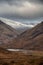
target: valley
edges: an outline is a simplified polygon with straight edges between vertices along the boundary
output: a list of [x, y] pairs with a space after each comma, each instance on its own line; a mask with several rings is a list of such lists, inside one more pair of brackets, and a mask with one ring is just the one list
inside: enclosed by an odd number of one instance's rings
[[[43, 21], [40, 23], [31, 28], [24, 31], [23, 29], [23, 32], [20, 34], [18, 34], [17, 30], [8, 25], [2, 21], [0, 19], [0, 65], [43, 65]], [[19, 31], [19, 30], [18, 29], [18, 31]]]

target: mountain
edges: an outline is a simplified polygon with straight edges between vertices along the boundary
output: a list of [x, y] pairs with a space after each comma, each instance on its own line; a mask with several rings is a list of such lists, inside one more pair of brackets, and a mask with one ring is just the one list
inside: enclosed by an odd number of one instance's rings
[[16, 29], [19, 34], [25, 31], [26, 30], [31, 28], [34, 27], [35, 24], [30, 24], [32, 23], [28, 24], [24, 24], [20, 22], [11, 20], [9, 19], [4, 18], [0, 17], [1, 22], [2, 21], [8, 25], [9, 25], [15, 29]]
[[13, 40], [13, 39], [20, 35], [21, 33], [28, 29], [32, 28], [34, 26], [32, 25], [28, 25], [18, 22], [7, 19], [3, 18], [0, 17], [0, 47], [5, 47], [6, 49], [7, 45], [9, 49], [11, 43], [12, 46]]
[[6, 45], [7, 44], [8, 45], [12, 43], [12, 40], [18, 36], [18, 34], [16, 30], [10, 26], [6, 24], [0, 20], [0, 46], [5, 44]]
[[43, 21], [37, 25], [33, 28], [29, 30], [27, 30], [21, 34], [18, 38], [16, 38], [13, 42], [12, 48], [18, 48], [16, 49], [20, 48], [18, 49], [23, 49], [36, 50], [43, 50]]

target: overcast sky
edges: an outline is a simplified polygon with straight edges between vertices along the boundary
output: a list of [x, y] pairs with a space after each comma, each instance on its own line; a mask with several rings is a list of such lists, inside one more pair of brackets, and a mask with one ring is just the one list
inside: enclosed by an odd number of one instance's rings
[[39, 21], [43, 20], [43, 0], [0, 0], [0, 17], [2, 17], [7, 18], [15, 20], [23, 21], [27, 22], [25, 21]]

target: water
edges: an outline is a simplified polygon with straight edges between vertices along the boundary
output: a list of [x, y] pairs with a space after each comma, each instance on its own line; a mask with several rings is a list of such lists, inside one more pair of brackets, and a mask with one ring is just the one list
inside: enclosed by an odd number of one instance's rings
[[33, 52], [32, 50], [28, 50], [20, 49], [6, 49], [9, 51], [17, 52], [15, 51], [20, 52], [27, 54], [29, 53], [29, 54]]
[[19, 49], [6, 49], [9, 51], [22, 51]]

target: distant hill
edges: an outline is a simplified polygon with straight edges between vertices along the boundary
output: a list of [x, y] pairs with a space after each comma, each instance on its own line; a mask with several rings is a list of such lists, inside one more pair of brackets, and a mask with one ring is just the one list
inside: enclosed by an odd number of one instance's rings
[[28, 30], [23, 33], [17, 38], [13, 41], [12, 49], [13, 48], [25, 49], [34, 50], [43, 50], [43, 21], [37, 25], [33, 28], [29, 30]]

